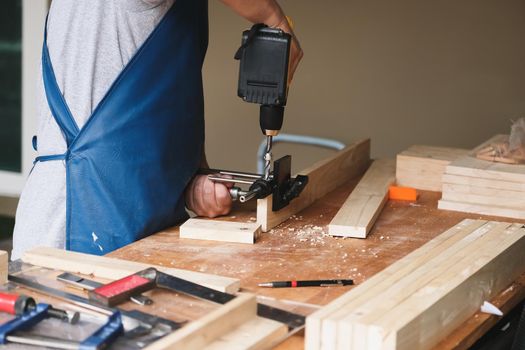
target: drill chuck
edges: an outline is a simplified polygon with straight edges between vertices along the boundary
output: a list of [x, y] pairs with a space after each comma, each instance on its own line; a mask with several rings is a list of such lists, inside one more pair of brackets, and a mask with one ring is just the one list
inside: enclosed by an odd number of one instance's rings
[[274, 105], [260, 105], [260, 124], [261, 130], [265, 136], [275, 136], [278, 134], [282, 127], [284, 115], [284, 106]]

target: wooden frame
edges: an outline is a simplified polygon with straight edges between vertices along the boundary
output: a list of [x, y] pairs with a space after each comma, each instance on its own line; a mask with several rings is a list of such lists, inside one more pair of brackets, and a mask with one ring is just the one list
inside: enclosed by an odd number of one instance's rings
[[370, 139], [365, 139], [348, 146], [330, 158], [323, 160], [300, 172], [300, 174], [309, 176], [309, 180], [308, 184], [298, 198], [292, 200], [288, 206], [276, 212], [272, 211], [272, 196], [257, 201], [257, 223], [261, 225], [263, 233], [273, 228], [308, 206], [326, 194], [340, 186], [346, 182], [363, 174], [370, 164]]

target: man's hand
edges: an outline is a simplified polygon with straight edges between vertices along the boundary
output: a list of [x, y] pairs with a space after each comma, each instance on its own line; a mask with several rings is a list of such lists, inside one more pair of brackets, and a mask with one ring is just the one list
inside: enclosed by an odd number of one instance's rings
[[229, 193], [229, 189], [234, 184], [226, 183], [216, 183], [208, 179], [207, 175], [196, 175], [187, 188], [185, 195], [187, 208], [199, 216], [203, 216], [213, 218], [221, 215], [225, 215], [230, 212], [232, 205], [231, 197]]

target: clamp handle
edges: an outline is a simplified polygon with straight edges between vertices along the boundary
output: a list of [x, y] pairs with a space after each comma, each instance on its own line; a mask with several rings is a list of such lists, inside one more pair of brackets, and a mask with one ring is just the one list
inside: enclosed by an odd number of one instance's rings
[[20, 316], [9, 321], [5, 323], [0, 326], [0, 344], [6, 344], [8, 336], [18, 331], [26, 330], [34, 326], [44, 319], [48, 317], [48, 311], [51, 306], [48, 304], [38, 303], [35, 309], [25, 313]]
[[101, 327], [90, 336], [84, 340], [79, 344], [79, 350], [96, 350], [103, 349], [107, 347], [117, 338], [124, 333], [124, 330], [122, 322], [120, 311], [116, 311], [108, 317], [108, 321]]

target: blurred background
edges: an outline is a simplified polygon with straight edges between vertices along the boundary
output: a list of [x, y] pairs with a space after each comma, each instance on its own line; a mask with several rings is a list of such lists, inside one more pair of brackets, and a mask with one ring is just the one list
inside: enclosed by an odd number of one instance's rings
[[[391, 157], [412, 144], [436, 145], [471, 148], [498, 133], [508, 133], [511, 121], [525, 115], [525, 0], [467, 0], [461, 1], [379, 0], [280, 0], [285, 12], [292, 17], [305, 54], [290, 91], [283, 132], [329, 138], [347, 143], [367, 137], [372, 139], [373, 157]], [[9, 241], [18, 196], [29, 172], [34, 155], [31, 149], [31, 136], [35, 133], [34, 108], [34, 89], [39, 61], [43, 23], [48, 4], [48, 0], [3, 0], [0, 20], [0, 239]], [[242, 102], [237, 96], [238, 63], [233, 56], [240, 43], [241, 32], [251, 26], [216, 0], [210, 0], [210, 44], [204, 68], [206, 111], [207, 156], [211, 167], [255, 171], [257, 146], [263, 140], [258, 125], [258, 106]], [[333, 152], [308, 146], [280, 144], [275, 147], [275, 155], [292, 154], [296, 172]]]

